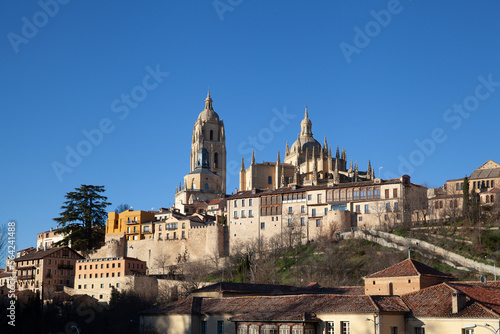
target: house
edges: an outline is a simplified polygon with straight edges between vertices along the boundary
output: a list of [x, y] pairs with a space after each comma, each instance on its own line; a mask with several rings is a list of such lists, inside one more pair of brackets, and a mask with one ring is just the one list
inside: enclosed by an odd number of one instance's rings
[[57, 247], [42, 251], [32, 252], [15, 259], [16, 269], [17, 275], [16, 290], [21, 291], [26, 290], [30, 290], [34, 292], [40, 291], [44, 297], [49, 295], [56, 291], [62, 291], [64, 286], [69, 287], [73, 287], [75, 275], [75, 265], [76, 261], [84, 258], [80, 254], [69, 247]]
[[[194, 291], [190, 297], [141, 313], [141, 332], [189, 333], [220, 334], [224, 333], [255, 334], [288, 333], [295, 334], [335, 333], [348, 334], [388, 333], [392, 334], [475, 333], [487, 333], [481, 326], [490, 326], [495, 330], [499, 327], [500, 309], [500, 282], [483, 283], [477, 282], [454, 282], [452, 277], [412, 259], [408, 259], [386, 269], [365, 277], [365, 287], [339, 288], [323, 288], [316, 284], [311, 284], [307, 287], [297, 287], [273, 285], [219, 283]], [[393, 290], [388, 289], [388, 281], [393, 281]], [[385, 286], [379, 290], [371, 286]]]

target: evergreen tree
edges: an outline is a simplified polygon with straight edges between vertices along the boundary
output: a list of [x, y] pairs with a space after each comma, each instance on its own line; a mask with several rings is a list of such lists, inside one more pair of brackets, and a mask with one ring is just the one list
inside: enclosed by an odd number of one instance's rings
[[467, 176], [463, 178], [463, 206], [462, 211], [463, 209], [463, 215], [464, 219], [470, 219], [470, 201], [469, 192], [470, 194], [469, 185], [469, 180]]
[[56, 246], [68, 245], [70, 242], [73, 249], [79, 250], [91, 250], [99, 246], [104, 240], [104, 230], [107, 214], [105, 208], [111, 204], [107, 202], [107, 197], [99, 194], [105, 191], [104, 186], [83, 185], [75, 191], [67, 193], [65, 197], [67, 200], [61, 208], [63, 210], [58, 218], [54, 218], [59, 227], [63, 227], [61, 233], [65, 236], [64, 239], [57, 243]]

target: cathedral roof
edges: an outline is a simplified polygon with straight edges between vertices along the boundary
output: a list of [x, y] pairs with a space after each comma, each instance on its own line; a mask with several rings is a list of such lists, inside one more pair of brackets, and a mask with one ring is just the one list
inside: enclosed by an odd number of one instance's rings
[[291, 148], [292, 152], [300, 147], [301, 150], [305, 151], [306, 149], [313, 150], [313, 148], [317, 149], [321, 149], [321, 144], [313, 138], [311, 130], [312, 126], [312, 123], [308, 117], [308, 111], [306, 106], [304, 115], [304, 119], [301, 122], [301, 132], [297, 139], [293, 144]]
[[212, 104], [212, 100], [210, 96], [210, 92], [208, 90], [207, 97], [205, 100], [205, 107], [203, 111], [199, 114], [198, 119], [198, 120], [205, 121], [219, 121], [219, 117], [217, 113], [213, 110]]

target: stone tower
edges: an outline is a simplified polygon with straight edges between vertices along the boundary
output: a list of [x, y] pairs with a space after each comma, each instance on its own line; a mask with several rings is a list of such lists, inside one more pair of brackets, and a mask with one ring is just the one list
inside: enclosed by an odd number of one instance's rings
[[209, 90], [205, 102], [205, 108], [199, 115], [194, 125], [192, 138], [191, 153], [191, 159], [190, 168], [191, 172], [195, 171], [197, 159], [197, 153], [202, 146], [208, 151], [208, 159], [210, 163], [209, 169], [221, 177], [221, 193], [225, 195], [226, 189], [226, 156], [225, 133], [224, 124], [222, 119], [219, 120], [218, 114], [213, 109]]

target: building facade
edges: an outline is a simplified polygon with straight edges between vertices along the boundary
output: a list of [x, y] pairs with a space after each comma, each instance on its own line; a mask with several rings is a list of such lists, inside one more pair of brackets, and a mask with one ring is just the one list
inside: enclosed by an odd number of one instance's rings
[[146, 262], [133, 258], [125, 258], [106, 258], [82, 259], [77, 261], [75, 275], [74, 292], [78, 294], [86, 294], [95, 298], [100, 302], [109, 302], [111, 295], [112, 288], [121, 291], [131, 289], [137, 292], [143, 291], [144, 292], [148, 291], [147, 286], [150, 284], [153, 291], [156, 280], [145, 276], [147, 271], [147, 266]]
[[191, 146], [190, 167], [190, 173], [185, 176], [182, 184], [176, 189], [175, 198], [175, 207], [184, 213], [186, 204], [192, 204], [196, 202], [208, 202], [212, 200], [225, 197], [226, 187], [226, 157], [225, 132], [223, 120], [219, 118], [218, 114], [213, 110], [210, 92], [208, 92], [205, 102], [205, 108], [199, 115], [194, 125], [193, 130]]
[[42, 251], [37, 251], [15, 259], [17, 276], [16, 287], [17, 291], [29, 290], [36, 292], [38, 291], [46, 295], [57, 291], [62, 291], [64, 287], [73, 287], [75, 275], [75, 264], [77, 260], [84, 259], [81, 255], [69, 247], [57, 247]]
[[343, 148], [341, 154], [338, 147], [334, 157], [332, 153], [332, 149], [327, 143], [326, 137], [322, 146], [313, 136], [312, 129], [312, 123], [308, 116], [307, 106], [304, 117], [300, 125], [301, 129], [296, 141], [290, 146], [286, 143], [284, 162], [281, 162], [279, 151], [276, 162], [265, 162], [261, 164], [255, 163], [255, 156], [253, 152], [250, 167], [246, 168], [242, 159], [240, 174], [239, 190], [243, 191], [255, 189], [277, 189], [281, 187], [292, 185], [299, 185], [303, 186], [310, 185], [327, 184], [331, 185], [349, 182], [359, 182], [374, 179], [374, 171], [369, 161], [367, 172], [359, 171], [357, 161], [353, 168], [352, 159], [348, 168], [347, 163], [347, 154]]

